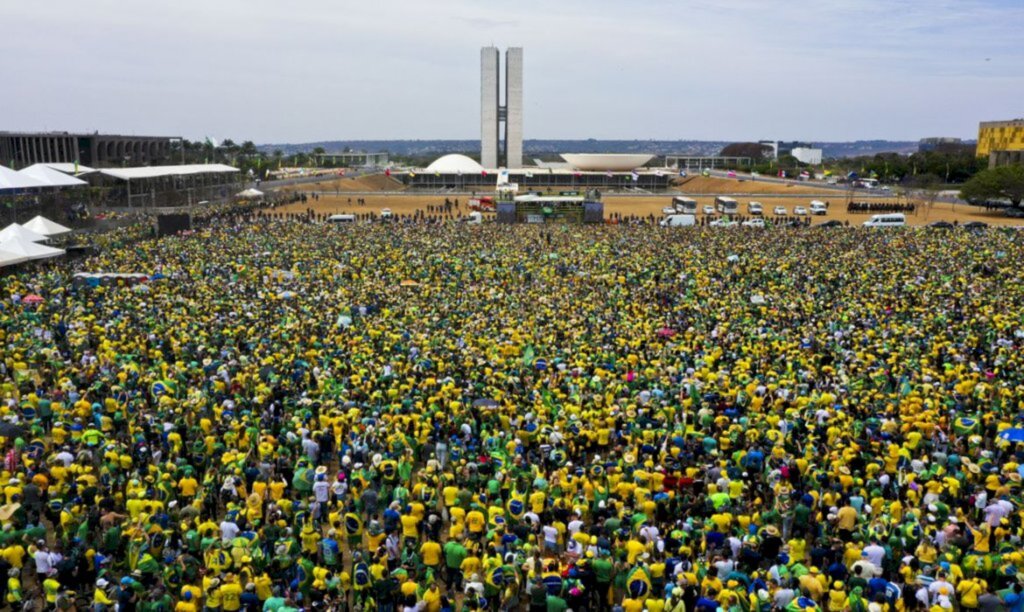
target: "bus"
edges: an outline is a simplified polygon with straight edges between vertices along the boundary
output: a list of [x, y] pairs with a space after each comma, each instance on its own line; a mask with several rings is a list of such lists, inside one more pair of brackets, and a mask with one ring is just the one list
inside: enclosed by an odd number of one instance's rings
[[718, 213], [733, 215], [738, 213], [738, 201], [732, 198], [723, 196], [715, 197], [715, 206]]
[[673, 197], [672, 204], [675, 212], [683, 214], [696, 214], [698, 205], [697, 201], [694, 199], [686, 197], [678, 197]]

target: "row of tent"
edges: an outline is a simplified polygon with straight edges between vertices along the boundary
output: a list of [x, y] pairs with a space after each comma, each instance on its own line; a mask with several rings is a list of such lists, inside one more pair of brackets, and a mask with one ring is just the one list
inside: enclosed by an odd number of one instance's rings
[[0, 231], [0, 267], [7, 266], [34, 260], [45, 259], [65, 255], [65, 250], [42, 244], [55, 237], [70, 233], [71, 229], [42, 216], [38, 216], [24, 224], [12, 223]]
[[36, 164], [18, 171], [0, 166], [0, 193], [7, 191], [19, 191], [29, 189], [85, 186], [87, 182], [54, 168], [52, 164]]

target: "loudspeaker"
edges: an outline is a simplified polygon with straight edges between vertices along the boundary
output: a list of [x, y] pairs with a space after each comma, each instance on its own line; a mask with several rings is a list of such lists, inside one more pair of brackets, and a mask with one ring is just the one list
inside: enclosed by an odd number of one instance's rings
[[191, 230], [191, 218], [189, 214], [163, 214], [157, 216], [157, 235], [162, 236], [175, 234], [187, 230]]

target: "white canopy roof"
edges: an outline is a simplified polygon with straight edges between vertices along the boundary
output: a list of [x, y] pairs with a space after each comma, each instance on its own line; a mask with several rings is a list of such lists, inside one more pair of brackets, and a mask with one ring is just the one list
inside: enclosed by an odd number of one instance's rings
[[217, 173], [238, 172], [237, 168], [222, 164], [191, 164], [192, 165], [157, 166], [103, 169], [99, 170], [101, 174], [123, 180], [131, 180], [155, 178], [171, 176]]
[[73, 163], [45, 163], [46, 166], [63, 173], [77, 176], [78, 175], [90, 173], [96, 171], [95, 169], [79, 164], [76, 171], [76, 165]]
[[44, 187], [50, 186], [49, 184], [19, 172], [10, 169], [6, 167], [0, 166], [0, 190], [11, 189], [20, 189]]
[[254, 188], [248, 188], [236, 194], [236, 197], [243, 198], [258, 198], [263, 197], [264, 193]]
[[17, 264], [28, 260], [29, 258], [25, 256], [9, 251], [0, 248], [0, 267]]
[[50, 220], [40, 215], [23, 224], [24, 228], [45, 236], [50, 237], [56, 236], [68, 233], [72, 231], [72, 229]]
[[0, 243], [13, 239], [22, 239], [31, 242], [42, 242], [48, 240], [47, 236], [27, 228], [17, 223], [12, 223], [0, 231]]
[[5, 240], [0, 240], [0, 251], [6, 251], [16, 255], [23, 256], [31, 260], [49, 258], [66, 254], [64, 250], [39, 244], [20, 238], [12, 238]]
[[59, 187], [88, 185], [85, 181], [68, 175], [52, 168], [44, 164], [36, 164], [20, 170], [20, 174], [22, 174], [43, 182], [50, 186]]

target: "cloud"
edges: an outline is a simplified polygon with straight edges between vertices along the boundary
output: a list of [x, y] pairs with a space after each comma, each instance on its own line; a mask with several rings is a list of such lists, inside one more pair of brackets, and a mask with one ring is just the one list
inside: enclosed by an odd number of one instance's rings
[[1015, 0], [833, 0], [811, 4], [768, 0], [639, 1], [626, 4], [604, 0], [522, 0], [513, 5], [464, 0], [433, 2], [393, 0], [385, 5], [314, 0], [297, 5], [261, 0], [180, 0], [174, 3], [50, 0], [44, 3], [7, 3], [5, 36], [0, 37], [0, 63], [8, 90], [19, 93], [5, 100], [6, 129], [66, 129], [204, 135], [277, 142], [349, 138], [474, 138], [478, 135], [479, 47], [488, 45], [525, 47], [526, 137], [682, 138], [745, 139], [764, 137], [821, 139], [916, 138], [925, 135], [973, 136], [978, 121], [1010, 115], [1024, 94], [1024, 49], [1018, 44], [1024, 6]]

